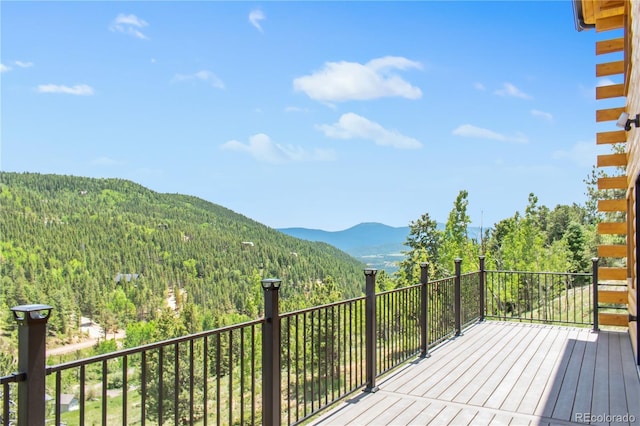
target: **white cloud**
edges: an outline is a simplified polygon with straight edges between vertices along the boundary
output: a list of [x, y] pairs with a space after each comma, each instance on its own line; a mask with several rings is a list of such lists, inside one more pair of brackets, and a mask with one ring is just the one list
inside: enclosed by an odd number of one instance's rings
[[550, 122], [554, 121], [553, 120], [553, 115], [550, 113], [534, 109], [530, 111], [533, 117], [539, 117]]
[[600, 87], [612, 85], [616, 84], [614, 81], [609, 78], [599, 78], [596, 83], [596, 87]]
[[249, 18], [249, 22], [257, 29], [261, 32], [263, 32], [263, 30], [259, 22], [266, 19], [266, 17], [262, 11], [258, 9], [257, 9], [250, 11]]
[[514, 85], [507, 82], [503, 84], [502, 89], [497, 90], [494, 92], [496, 95], [503, 96], [514, 97], [524, 99], [531, 99], [531, 96], [523, 92]]
[[590, 142], [577, 142], [570, 150], [557, 150], [552, 155], [553, 159], [560, 160], [567, 160], [583, 167], [588, 167], [594, 165], [598, 154], [599, 154], [598, 147], [594, 140]]
[[31, 62], [25, 62], [16, 60], [14, 63], [15, 65], [21, 68], [28, 68], [33, 66], [34, 64]]
[[218, 76], [211, 72], [206, 70], [202, 70], [192, 74], [177, 74], [174, 78], [175, 81], [179, 81], [198, 80], [203, 81], [209, 83], [212, 87], [220, 89], [224, 89], [225, 87], [224, 83]]
[[474, 88], [477, 90], [482, 91], [486, 90], [486, 88], [483, 83], [477, 82], [475, 83], [474, 84]]
[[422, 95], [422, 91], [392, 72], [394, 70], [404, 70], [413, 68], [422, 69], [422, 64], [402, 57], [387, 56], [375, 59], [365, 64], [344, 61], [338, 62], [327, 62], [322, 70], [294, 79], [293, 84], [295, 90], [304, 92], [312, 99], [328, 102], [334, 101], [339, 102], [353, 100], [367, 100], [385, 97], [402, 97], [410, 99], [419, 99]]
[[335, 159], [335, 155], [333, 151], [316, 149], [310, 152], [299, 146], [288, 145], [284, 145], [273, 142], [268, 135], [261, 133], [250, 137], [247, 144], [234, 140], [228, 141], [221, 146], [221, 149], [240, 152], [248, 154], [258, 161], [276, 164], [295, 162], [322, 161], [330, 161]]
[[335, 139], [361, 139], [372, 140], [378, 145], [385, 146], [389, 146], [400, 149], [416, 149], [422, 146], [421, 142], [413, 138], [404, 135], [395, 130], [389, 130], [378, 124], [354, 113], [346, 113], [341, 116], [338, 122], [332, 125], [316, 125], [317, 129], [323, 131], [326, 136]]
[[[34, 64], [31, 62], [26, 62], [17, 60], [12, 62], [14, 65], [20, 68], [28, 68], [33, 66]], [[11, 66], [5, 65], [0, 63], [0, 72], [7, 72], [13, 69]]]
[[525, 135], [519, 133], [514, 136], [507, 136], [488, 129], [478, 127], [468, 124], [464, 124], [453, 130], [452, 134], [458, 136], [479, 139], [488, 139], [506, 142], [525, 143], [529, 142]]
[[132, 14], [131, 15], [127, 15], [120, 13], [114, 20], [111, 24], [109, 29], [114, 32], [118, 32], [130, 35], [137, 38], [146, 40], [149, 38], [143, 33], [142, 33], [141, 29], [150, 25], [145, 21]]
[[58, 93], [76, 95], [80, 95], [85, 96], [94, 94], [94, 89], [90, 86], [85, 84], [81, 84], [73, 86], [58, 85], [52, 84], [48, 84], [44, 85], [39, 85], [36, 90], [40, 93]]

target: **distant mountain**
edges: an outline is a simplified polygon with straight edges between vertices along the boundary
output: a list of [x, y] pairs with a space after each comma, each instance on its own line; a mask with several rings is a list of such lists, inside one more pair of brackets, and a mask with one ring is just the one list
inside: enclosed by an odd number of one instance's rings
[[391, 244], [402, 244], [406, 239], [409, 234], [409, 227], [393, 227], [379, 223], [361, 223], [345, 230], [339, 231], [326, 231], [317, 229], [299, 228], [284, 228], [278, 230], [288, 235], [305, 240], [323, 242], [327, 243], [349, 253], [360, 249]]
[[[368, 265], [391, 273], [397, 270], [397, 263], [404, 258], [402, 252], [408, 250], [404, 244], [410, 232], [410, 227], [394, 227], [379, 223], [361, 223], [345, 230], [337, 231], [326, 231], [317, 229], [301, 228], [282, 228], [277, 230], [283, 233], [304, 240], [327, 243], [343, 251], [360, 260]], [[479, 227], [469, 227], [469, 238], [479, 239], [481, 231]], [[445, 225], [438, 222], [437, 229], [444, 229]]]

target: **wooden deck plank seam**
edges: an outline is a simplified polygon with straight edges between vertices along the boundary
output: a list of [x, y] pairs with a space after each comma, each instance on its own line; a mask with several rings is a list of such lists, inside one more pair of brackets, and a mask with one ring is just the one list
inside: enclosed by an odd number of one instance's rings
[[[515, 412], [492, 408], [449, 401], [445, 401], [433, 398], [415, 395], [400, 394], [396, 392], [392, 392], [384, 390], [380, 390], [374, 395], [380, 397], [384, 395], [386, 398], [388, 394], [395, 394], [400, 398], [414, 401], [418, 406], [422, 405], [426, 408], [435, 404], [443, 406], [443, 410], [446, 406], [450, 406], [462, 410], [471, 408], [478, 411], [478, 413], [489, 413], [495, 416], [498, 415], [508, 416], [522, 420], [533, 421], [536, 425], [539, 422], [552, 422], [559, 425], [566, 425], [570, 426], [585, 425], [584, 423], [562, 420], [538, 415]], [[337, 423], [323, 422], [322, 425], [337, 425]], [[414, 421], [407, 424], [417, 424]], [[388, 424], [399, 424], [392, 422]], [[363, 425], [368, 423], [357, 423]], [[374, 421], [372, 424], [379, 424]]]
[[558, 394], [555, 399], [551, 414], [548, 416], [556, 419], [559, 418], [569, 421], [572, 417], [572, 412], [577, 390], [577, 386], [584, 360], [584, 356], [587, 346], [587, 342], [581, 339], [577, 339], [574, 344], [571, 354], [568, 355], [568, 362], [558, 390]]
[[538, 350], [531, 351], [530, 348], [539, 348], [548, 334], [549, 330], [539, 330], [533, 340], [527, 344], [524, 352], [519, 356], [508, 370], [498, 385], [494, 392], [484, 405], [493, 408], [500, 408], [507, 399], [513, 398], [513, 392], [522, 374], [533, 358], [538, 352]]
[[[473, 395], [467, 402], [472, 405], [477, 405], [484, 406], [494, 393], [514, 363], [529, 347], [527, 339], [527, 330], [521, 327], [513, 337], [503, 340], [503, 346], [499, 350], [499, 356], [493, 357], [491, 361], [486, 364], [482, 372], [478, 377], [482, 379], [474, 382], [477, 388]], [[536, 329], [536, 335], [540, 333], [540, 329]]]
[[607, 366], [607, 369], [596, 367], [594, 377], [592, 398], [591, 405], [591, 413], [599, 413], [608, 412], [609, 408], [609, 394], [608, 357], [609, 347], [608, 343], [609, 337], [609, 333], [601, 333], [597, 342], [596, 357], [596, 365], [603, 365]]
[[432, 369], [437, 372], [413, 388], [407, 388], [410, 393], [425, 394], [433, 390], [434, 387], [445, 380], [450, 371], [458, 369], [463, 362], [467, 352], [478, 352], [482, 350], [485, 354], [490, 351], [494, 344], [505, 338], [510, 331], [506, 328], [491, 336], [487, 339], [485, 330], [479, 333], [477, 341], [473, 342], [466, 352], [460, 351], [453, 357], [440, 357], [436, 359]]
[[[417, 388], [422, 392], [422, 388], [430, 389], [434, 383], [439, 383], [451, 368], [459, 366], [459, 359], [466, 355], [458, 350], [453, 353], [452, 356], [446, 356], [450, 354], [437, 353], [432, 355], [422, 366], [421, 370], [416, 374], [411, 375], [409, 379], [414, 380], [416, 375], [420, 376], [424, 374], [425, 378], [422, 382], [418, 383], [412, 388], [406, 387], [406, 380], [394, 384], [393, 388], [404, 387], [404, 391], [407, 393], [417, 392]], [[488, 347], [487, 341], [482, 338], [484, 334], [480, 332], [475, 335], [473, 340], [468, 340], [464, 343], [471, 345], [470, 349], [475, 351], [477, 348]], [[506, 328], [495, 335], [491, 337], [490, 341], [498, 340], [509, 332]], [[435, 371], [434, 374], [427, 375], [426, 370]], [[456, 337], [456, 339], [464, 339], [465, 336]], [[453, 339], [451, 342], [456, 342]]]
[[[465, 355], [462, 361], [455, 367], [454, 371], [460, 370], [458, 375], [450, 374], [446, 374], [446, 379], [438, 383], [438, 388], [431, 389], [431, 392], [438, 392], [439, 387], [444, 389], [437, 394], [438, 398], [447, 400], [454, 399], [463, 389], [457, 390], [456, 383], [460, 388], [473, 381], [474, 377], [478, 378], [476, 370], [483, 371], [485, 365], [478, 365], [487, 354], [491, 352], [502, 353], [497, 348], [498, 343], [505, 341], [507, 338], [499, 338], [497, 333], [492, 337], [492, 341], [484, 341], [483, 350], [465, 351], [473, 353], [469, 356]], [[454, 395], [447, 396], [450, 392]], [[472, 367], [476, 367], [475, 371]]]
[[[378, 381], [379, 386], [384, 385], [388, 387], [392, 387], [395, 381], [403, 381], [404, 375], [409, 374], [411, 379], [425, 370], [434, 368], [434, 365], [425, 361], [429, 360], [432, 364], [435, 358], [431, 358], [431, 356], [427, 358], [421, 358], [419, 357], [385, 373]], [[430, 353], [437, 350], [438, 360], [444, 359], [451, 360], [446, 356], [451, 353], [457, 354], [456, 346], [452, 344], [455, 343], [458, 337], [452, 337], [442, 342], [430, 350]], [[481, 338], [474, 334], [474, 342], [481, 342]], [[471, 328], [477, 325], [475, 323]], [[414, 367], [419, 369], [415, 371]]]
[[596, 363], [597, 343], [598, 332], [592, 332], [588, 335], [587, 346], [585, 350], [582, 367], [576, 388], [575, 396], [572, 408], [572, 417], [577, 413], [591, 413], [591, 403], [593, 391]]
[[[564, 375], [567, 359], [563, 356], [567, 351], [568, 349], [573, 350], [573, 346], [575, 343], [575, 337], [577, 333], [572, 329], [568, 329], [567, 332], [564, 343], [553, 358], [552, 369], [546, 377], [546, 381], [542, 387], [542, 391], [538, 399], [538, 401], [533, 413], [542, 416], [544, 411], [547, 411], [550, 402], [555, 400], [555, 397], [559, 391], [559, 387], [556, 381], [556, 378]], [[550, 417], [550, 413], [544, 417]]]
[[632, 348], [629, 339], [625, 339], [621, 342], [624, 347], [621, 349], [623, 372], [623, 382], [625, 389], [628, 410], [628, 414], [636, 419], [636, 423], [640, 423], [640, 370], [636, 364], [634, 357]]
[[536, 376], [542, 367], [545, 359], [550, 350], [559, 339], [560, 333], [555, 333], [551, 334], [551, 330], [547, 329], [543, 344], [538, 346], [528, 365], [524, 368], [517, 381], [512, 392], [499, 408], [508, 411], [517, 411], [526, 394], [527, 394]]

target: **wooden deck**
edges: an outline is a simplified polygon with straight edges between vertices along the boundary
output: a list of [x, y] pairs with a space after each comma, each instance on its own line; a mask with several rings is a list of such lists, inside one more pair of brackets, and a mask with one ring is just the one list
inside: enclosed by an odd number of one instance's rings
[[310, 423], [316, 425], [560, 425], [613, 424], [640, 425], [640, 383], [638, 369], [634, 362], [629, 338], [626, 332], [601, 331], [597, 334], [589, 329], [488, 321], [466, 329], [463, 335], [444, 344], [432, 351], [430, 358], [417, 360], [376, 381], [380, 389], [375, 393], [359, 393]]

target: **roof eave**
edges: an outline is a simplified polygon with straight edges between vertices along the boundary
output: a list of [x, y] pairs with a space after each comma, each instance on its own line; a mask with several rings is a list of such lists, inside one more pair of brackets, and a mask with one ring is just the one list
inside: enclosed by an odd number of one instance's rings
[[586, 22], [584, 17], [582, 0], [572, 0], [574, 16], [574, 20], [575, 26], [577, 31], [589, 30], [595, 28], [595, 24], [590, 24]]

